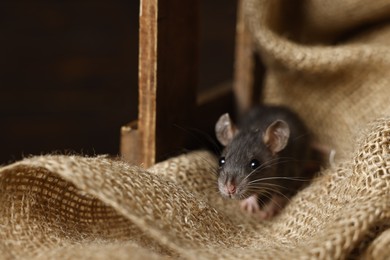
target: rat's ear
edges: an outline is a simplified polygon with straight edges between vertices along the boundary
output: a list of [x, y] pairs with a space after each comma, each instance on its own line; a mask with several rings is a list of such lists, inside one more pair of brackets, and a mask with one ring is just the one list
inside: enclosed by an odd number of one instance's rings
[[267, 128], [263, 136], [263, 141], [273, 154], [275, 154], [284, 149], [287, 145], [290, 134], [290, 130], [288, 125], [285, 121], [281, 120], [276, 120]]
[[230, 117], [228, 113], [225, 113], [220, 117], [215, 126], [215, 130], [216, 136], [218, 140], [223, 146], [227, 146], [232, 140], [236, 134], [237, 130]]

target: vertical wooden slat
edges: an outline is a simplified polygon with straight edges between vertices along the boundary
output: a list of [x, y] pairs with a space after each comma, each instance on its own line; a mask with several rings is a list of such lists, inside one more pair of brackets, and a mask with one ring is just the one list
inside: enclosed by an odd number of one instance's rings
[[141, 164], [142, 161], [141, 154], [133, 151], [137, 150], [137, 147], [140, 147], [139, 138], [138, 125], [138, 121], [134, 121], [122, 127], [121, 126], [120, 147], [120, 153], [122, 157], [125, 161], [134, 163]]
[[140, 21], [139, 44], [139, 116], [138, 121], [139, 141], [140, 149], [132, 152], [139, 152], [142, 159], [141, 163], [147, 166], [151, 165], [155, 162], [156, 140], [156, 108], [157, 86], [157, 61], [158, 18], [158, 8], [159, 0], [140, 0]]
[[[198, 47], [197, 43], [198, 35], [198, 0], [141, 0], [140, 5], [139, 63], [139, 107], [138, 126], [137, 130], [124, 127], [122, 131], [121, 150], [123, 158], [133, 163], [141, 164], [146, 167], [151, 166], [157, 161], [169, 156], [171, 152], [178, 151], [184, 147], [187, 141], [186, 132], [182, 130], [193, 120], [197, 85]], [[138, 153], [138, 155], [131, 155], [127, 153]]]
[[235, 97], [237, 109], [239, 114], [241, 114], [248, 110], [253, 104], [254, 98], [254, 78], [253, 73], [255, 64], [254, 57], [254, 47], [252, 38], [248, 28], [245, 22], [242, 5], [243, 7], [244, 0], [239, 0], [238, 3], [237, 17], [236, 34], [235, 68], [234, 74], [234, 78], [233, 89]]

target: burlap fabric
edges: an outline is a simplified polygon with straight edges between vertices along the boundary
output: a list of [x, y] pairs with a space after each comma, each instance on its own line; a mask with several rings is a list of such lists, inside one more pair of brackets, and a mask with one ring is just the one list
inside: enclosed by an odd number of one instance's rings
[[[0, 169], [0, 259], [65, 259], [82, 258], [105, 259], [153, 259], [176, 258], [201, 259], [335, 259], [342, 258], [385, 259], [390, 256], [390, 120], [388, 100], [389, 88], [389, 49], [386, 44], [390, 38], [385, 22], [390, 10], [390, 1], [322, 1], [318, 0], [298, 1], [282, 1], [246, 0], [245, 5], [247, 20], [267, 69], [264, 98], [266, 102], [289, 104], [302, 115], [318, 140], [328, 144], [337, 150], [340, 159], [333, 168], [323, 169], [312, 183], [293, 198], [283, 212], [271, 221], [259, 222], [241, 213], [236, 202], [222, 199], [216, 189], [215, 175], [216, 161], [213, 155], [204, 151], [189, 153], [158, 164], [147, 170], [102, 156], [90, 158], [78, 156], [58, 155], [31, 157]], [[381, 21], [380, 26], [360, 28], [364, 25]], [[295, 12], [284, 10], [287, 5]]]
[[335, 148], [340, 159], [353, 152], [353, 140], [362, 128], [369, 122], [381, 116], [390, 115], [389, 95], [390, 91], [390, 0], [346, 0], [342, 1], [330, 0], [287, 1], [281, 0], [245, 0], [245, 14], [259, 52], [266, 68], [265, 87], [263, 97], [265, 102], [277, 104], [283, 104], [293, 108], [303, 117], [319, 142]]

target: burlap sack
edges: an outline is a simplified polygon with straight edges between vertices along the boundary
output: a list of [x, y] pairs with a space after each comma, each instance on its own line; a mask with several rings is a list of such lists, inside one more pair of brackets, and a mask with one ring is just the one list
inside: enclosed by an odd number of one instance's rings
[[[389, 66], [386, 26], [370, 28], [359, 37], [335, 45], [331, 43], [344, 32], [384, 18], [388, 14], [389, 6], [385, 1], [297, 1], [294, 10], [300, 10], [294, 21], [287, 20], [292, 15], [278, 15], [283, 7], [280, 1], [246, 0], [245, 11], [267, 69], [265, 88], [265, 101], [290, 105], [302, 115], [318, 139], [335, 147], [341, 156], [337, 166], [321, 171], [313, 182], [293, 198], [282, 213], [270, 221], [259, 222], [238, 211], [237, 202], [224, 200], [217, 192], [215, 177], [216, 161], [213, 155], [202, 150], [170, 159], [147, 170], [102, 156], [90, 158], [75, 156], [43, 156], [28, 158], [0, 169], [0, 259], [72, 259], [76, 258], [111, 259], [153, 259], [176, 258], [201, 259], [335, 259], [344, 258], [385, 259], [390, 256], [390, 115], [378, 118], [388, 110], [386, 85], [390, 77], [385, 73]], [[294, 31], [294, 37], [287, 34]]]
[[390, 115], [390, 78], [389, 74], [390, 66], [390, 0], [349, 0], [345, 1], [331, 0], [308, 0], [304, 1], [272, 0], [245, 0], [244, 9], [248, 23], [266, 69], [266, 76], [263, 96], [265, 102], [286, 105], [296, 110], [305, 120], [319, 142], [335, 149], [340, 160], [353, 151], [353, 142], [359, 131], [369, 122], [381, 116]]

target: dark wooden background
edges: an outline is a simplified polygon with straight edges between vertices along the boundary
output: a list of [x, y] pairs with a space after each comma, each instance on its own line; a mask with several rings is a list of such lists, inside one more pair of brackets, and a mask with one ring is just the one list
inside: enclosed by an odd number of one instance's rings
[[[20, 159], [24, 156], [56, 152], [61, 153], [106, 154], [117, 155], [119, 150], [120, 127], [137, 117], [138, 33], [139, 1], [129, 0], [110, 0], [100, 1], [72, 0], [33, 1], [14, 0], [0, 2], [0, 164], [5, 164]], [[236, 11], [236, 0], [200, 0], [200, 45], [199, 91], [231, 80], [233, 72], [234, 42]]]

